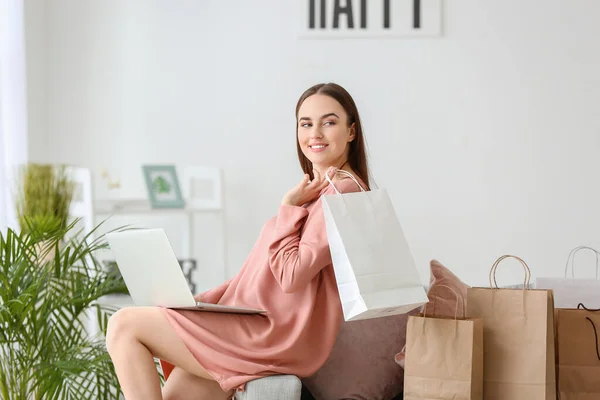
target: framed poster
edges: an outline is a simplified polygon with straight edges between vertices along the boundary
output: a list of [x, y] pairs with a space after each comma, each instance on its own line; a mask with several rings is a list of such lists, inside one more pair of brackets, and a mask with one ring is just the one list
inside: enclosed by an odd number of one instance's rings
[[185, 203], [181, 191], [177, 175], [176, 169], [174, 165], [142, 165], [149, 200], [152, 208], [185, 208]]

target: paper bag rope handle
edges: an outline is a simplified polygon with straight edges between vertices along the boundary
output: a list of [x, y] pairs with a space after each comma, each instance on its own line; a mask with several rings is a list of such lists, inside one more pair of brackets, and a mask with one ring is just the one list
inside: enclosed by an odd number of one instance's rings
[[497, 268], [500, 262], [506, 258], [513, 258], [518, 260], [522, 265], [525, 271], [524, 290], [528, 288], [530, 283], [531, 271], [527, 264], [520, 258], [516, 256], [512, 255], [503, 255], [497, 259], [490, 270], [489, 277], [490, 288], [498, 288], [496, 278], [496, 274]]
[[[354, 176], [350, 173], [344, 170], [338, 169], [336, 169], [336, 174], [340, 174], [345, 175], [352, 179], [358, 186], [360, 188], [361, 192], [365, 192], [365, 190], [360, 184]], [[328, 173], [326, 173], [325, 176], [326, 179], [332, 187], [333, 187], [337, 194], [341, 194], [337, 188], [335, 186]]]
[[585, 249], [590, 250], [594, 252], [596, 257], [596, 279], [598, 279], [599, 272], [600, 268], [600, 258], [599, 260], [600, 252], [593, 248], [586, 246], [579, 246], [571, 250], [568, 257], [565, 268], [565, 279], [568, 273], [569, 261], [572, 261], [571, 266], [572, 278], [575, 279], [575, 274], [574, 270], [575, 266], [575, 254], [580, 250]]
[[[589, 321], [592, 326], [594, 332], [595, 338], [595, 344], [598, 360], [600, 360], [600, 350], [599, 346], [598, 333], [595, 325], [593, 321], [588, 317], [585, 318]], [[600, 309], [589, 309], [585, 307], [582, 303], [579, 303], [577, 309], [583, 309], [587, 311], [596, 312], [600, 312]]]
[[[463, 307], [463, 316], [467, 315], [466, 314], [464, 298], [458, 295], [458, 293], [452, 288], [446, 285], [437, 285], [438, 288], [443, 287], [448, 289], [453, 292], [456, 298], [455, 316], [454, 317], [455, 321], [458, 317], [458, 305], [459, 301], [462, 302]], [[423, 316], [427, 318], [427, 302], [423, 307]], [[433, 312], [433, 316], [435, 316], [435, 304], [434, 302]], [[431, 294], [431, 290], [430, 288], [430, 292]]]

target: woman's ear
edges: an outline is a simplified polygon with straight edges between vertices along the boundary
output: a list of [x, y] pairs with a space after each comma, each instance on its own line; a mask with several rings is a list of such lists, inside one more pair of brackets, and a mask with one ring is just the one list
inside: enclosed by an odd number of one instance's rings
[[350, 127], [349, 135], [348, 140], [348, 142], [352, 142], [355, 139], [356, 135], [355, 124], [354, 122]]

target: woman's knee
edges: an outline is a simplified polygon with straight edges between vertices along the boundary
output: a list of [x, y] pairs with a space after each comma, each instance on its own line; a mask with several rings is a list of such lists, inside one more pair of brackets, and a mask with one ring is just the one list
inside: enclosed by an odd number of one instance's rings
[[134, 327], [136, 319], [134, 307], [125, 307], [115, 312], [109, 319], [107, 328], [106, 341], [107, 349], [110, 353], [117, 341], [129, 339], [134, 336]]

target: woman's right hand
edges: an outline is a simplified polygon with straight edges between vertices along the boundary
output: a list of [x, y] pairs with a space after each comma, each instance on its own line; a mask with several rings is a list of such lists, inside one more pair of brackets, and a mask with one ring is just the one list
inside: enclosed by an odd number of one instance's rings
[[[314, 179], [309, 182], [309, 175], [305, 174], [301, 182], [285, 194], [282, 200], [281, 204], [284, 205], [300, 206], [313, 200], [318, 197], [322, 189], [323, 189], [329, 184], [325, 176], [321, 177], [318, 171], [313, 170]], [[335, 173], [330, 168], [327, 172], [331, 176]]]
[[196, 295], [195, 294], [194, 298], [196, 302], [203, 302], [202, 297], [202, 293], [200, 293]]

